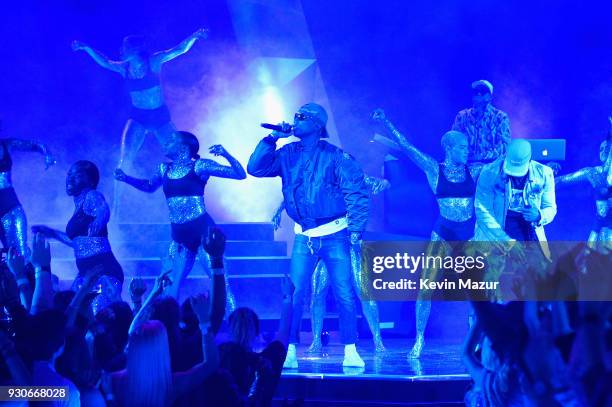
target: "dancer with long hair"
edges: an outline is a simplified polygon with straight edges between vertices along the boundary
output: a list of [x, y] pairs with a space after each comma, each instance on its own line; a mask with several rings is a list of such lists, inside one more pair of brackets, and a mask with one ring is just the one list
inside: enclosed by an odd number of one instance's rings
[[612, 117], [609, 117], [609, 128], [607, 138], [600, 144], [599, 157], [602, 164], [597, 166], [583, 168], [575, 172], [555, 178], [555, 184], [557, 188], [561, 188], [565, 186], [588, 182], [595, 194], [596, 218], [596, 222], [592, 230], [589, 235], [588, 240], [590, 245], [601, 243], [608, 245], [612, 244]]
[[[443, 257], [449, 255], [457, 248], [453, 243], [469, 241], [474, 233], [474, 199], [477, 181], [482, 165], [468, 165], [468, 139], [463, 133], [452, 130], [442, 136], [441, 144], [445, 152], [445, 160], [439, 163], [430, 156], [416, 148], [403, 134], [398, 131], [391, 121], [387, 119], [382, 109], [376, 109], [372, 116], [374, 120], [381, 123], [390, 132], [406, 154], [425, 174], [438, 203], [440, 214], [434, 225], [426, 255]], [[413, 347], [408, 358], [419, 358], [424, 345], [424, 333], [430, 313], [432, 292], [428, 290], [421, 290], [415, 306], [416, 320], [416, 339]], [[442, 277], [442, 270], [436, 267], [423, 269], [423, 277], [433, 281]]]
[[80, 160], [72, 165], [67, 174], [66, 181], [66, 193], [74, 199], [75, 208], [72, 216], [67, 224], [65, 232], [52, 229], [46, 226], [36, 225], [32, 227], [33, 233], [41, 233], [48, 238], [57, 240], [73, 248], [78, 270], [78, 274], [72, 287], [76, 290], [83, 284], [84, 277], [92, 270], [96, 268], [100, 269], [98, 281], [100, 292], [92, 304], [94, 311], [100, 310], [110, 303], [120, 300], [124, 277], [122, 268], [113, 254], [109, 241], [107, 225], [110, 218], [110, 212], [109, 207], [102, 193], [97, 190], [100, 176], [97, 166], [92, 161]]
[[[171, 223], [172, 241], [169, 251], [169, 257], [180, 256], [184, 258], [184, 269], [174, 273], [171, 278], [174, 283], [169, 287], [167, 293], [177, 299], [181, 282], [191, 270], [198, 254], [206, 270], [211, 270], [207, 255], [201, 248], [201, 240], [207, 236], [209, 228], [216, 224], [206, 210], [204, 198], [205, 187], [210, 177], [216, 177], [240, 180], [246, 178], [246, 173], [241, 164], [220, 145], [212, 145], [208, 151], [216, 156], [222, 156], [229, 162], [229, 166], [222, 165], [213, 160], [200, 158], [198, 154], [200, 146], [196, 136], [186, 131], [177, 131], [168, 145], [166, 156], [172, 161], [161, 164], [155, 176], [150, 179], [139, 179], [128, 175], [121, 169], [115, 169], [115, 179], [124, 182], [141, 191], [151, 193], [162, 187], [166, 198]], [[228, 286], [227, 296], [229, 310], [235, 309], [235, 301]]]
[[15, 248], [21, 256], [27, 256], [27, 221], [25, 212], [15, 192], [12, 181], [12, 167], [13, 163], [11, 153], [15, 151], [36, 152], [44, 155], [45, 159], [45, 168], [47, 169], [56, 163], [54, 158], [45, 144], [35, 141], [13, 138], [0, 138], [0, 219], [1, 223], [0, 236], [4, 248]]

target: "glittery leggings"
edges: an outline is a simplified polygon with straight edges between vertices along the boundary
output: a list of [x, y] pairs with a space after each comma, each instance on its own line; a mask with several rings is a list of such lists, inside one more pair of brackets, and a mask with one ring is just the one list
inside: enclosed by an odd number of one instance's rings
[[22, 256], [26, 256], [28, 251], [27, 246], [27, 222], [25, 213], [22, 206], [20, 205], [15, 207], [1, 217], [2, 227], [1, 240], [4, 247], [7, 248], [13, 247], [17, 249]]
[[[417, 337], [424, 337], [424, 333], [426, 328], [431, 309], [431, 300], [432, 292], [429, 290], [420, 290], [415, 306], [415, 317]], [[431, 240], [426, 250], [426, 256], [435, 256], [444, 257], [452, 253], [452, 246], [439, 236], [436, 232], [432, 232], [431, 236]], [[437, 281], [442, 275], [441, 270], [435, 266], [431, 268], [425, 269], [424, 268], [422, 278], [428, 279], [432, 281]]]
[[[210, 277], [212, 275], [209, 255], [200, 247], [197, 252], [192, 251], [184, 246], [179, 251], [180, 244], [172, 240], [169, 249], [169, 254], [168, 256], [171, 261], [178, 261], [184, 266], [171, 274], [171, 279], [174, 283], [165, 289], [165, 294], [178, 299], [180, 287], [183, 281], [191, 271], [197, 258]], [[236, 303], [234, 295], [229, 286], [229, 280], [226, 275], [225, 279], [227, 300], [226, 309], [226, 315], [228, 315], [236, 309]], [[173, 260], [179, 255], [179, 259]], [[227, 270], [226, 266], [223, 267]]]
[[[114, 302], [121, 301], [122, 283], [120, 280], [110, 275], [101, 275], [93, 288], [93, 291], [99, 293], [92, 301], [91, 305], [94, 315]], [[84, 279], [83, 275], [79, 275], [74, 281], [72, 285], [72, 290], [77, 291], [80, 289], [83, 284]]]

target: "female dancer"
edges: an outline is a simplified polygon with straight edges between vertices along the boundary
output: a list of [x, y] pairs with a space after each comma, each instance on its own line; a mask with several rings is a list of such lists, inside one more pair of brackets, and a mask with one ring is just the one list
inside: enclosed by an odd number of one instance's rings
[[27, 222], [25, 213], [18, 199], [13, 186], [11, 178], [12, 163], [11, 152], [18, 151], [39, 152], [45, 156], [45, 168], [47, 169], [56, 162], [46, 145], [34, 141], [11, 138], [0, 139], [0, 215], [1, 225], [0, 239], [5, 248], [13, 247], [18, 251], [20, 255], [25, 257], [27, 253]]
[[[246, 179], [246, 174], [241, 164], [220, 145], [213, 145], [209, 151], [216, 156], [223, 156], [231, 165], [224, 166], [212, 160], [199, 158], [199, 142], [195, 135], [184, 131], [177, 131], [167, 147], [167, 157], [172, 161], [160, 165], [158, 173], [150, 180], [133, 178], [120, 169], [116, 169], [115, 178], [119, 181], [124, 182], [141, 191], [151, 193], [163, 186], [169, 210], [172, 235], [172, 241], [169, 252], [169, 257], [182, 256], [185, 263], [184, 269], [175, 271], [171, 279], [174, 283], [167, 288], [167, 293], [177, 298], [181, 280], [191, 271], [198, 252], [202, 261], [209, 258], [202, 248], [201, 242], [214, 222], [206, 210], [204, 199], [204, 191], [206, 183], [211, 176], [234, 179]], [[228, 288], [227, 293], [228, 305], [232, 312], [236, 305], [233, 296]], [[205, 269], [210, 270], [208, 261], [203, 261]]]
[[555, 178], [555, 184], [557, 188], [586, 181], [589, 183], [595, 194], [596, 214], [596, 223], [588, 238], [590, 245], [598, 243], [602, 243], [606, 245], [610, 245], [612, 241], [612, 117], [609, 117], [610, 125], [607, 139], [600, 144], [600, 150], [599, 155], [602, 165], [583, 168], [573, 173]]
[[[313, 339], [311, 344], [307, 351], [309, 353], [320, 353], [322, 349], [321, 337], [326, 306], [325, 301], [330, 284], [329, 275], [328, 271], [324, 263], [319, 260], [312, 277], [311, 322]], [[360, 254], [351, 248], [351, 257], [352, 279], [353, 287], [357, 295], [361, 302], [363, 313], [367, 321], [374, 340], [376, 352], [384, 352], [385, 350], [380, 331], [379, 313], [376, 301], [361, 298], [362, 287], [361, 282], [361, 275]], [[390, 187], [389, 182], [385, 179], [369, 176], [365, 176], [365, 182], [370, 188], [371, 195], [375, 195]], [[279, 228], [282, 212], [286, 208], [282, 202], [272, 219], [275, 230]]]
[[120, 62], [111, 60], [98, 51], [78, 41], [73, 42], [72, 47], [74, 51], [84, 51], [97, 63], [104, 68], [118, 73], [125, 79], [126, 87], [130, 95], [132, 106], [130, 116], [124, 128], [122, 136], [120, 158], [118, 167], [121, 168], [126, 159], [131, 164], [142, 145], [147, 133], [153, 133], [163, 149], [169, 141], [175, 129], [165, 102], [160, 83], [160, 72], [163, 64], [189, 51], [198, 39], [206, 39], [208, 35], [207, 29], [200, 29], [176, 46], [168, 50], [152, 53], [148, 48], [143, 36], [128, 36], [123, 39]]
[[67, 231], [63, 232], [39, 225], [32, 228], [33, 233], [41, 233], [49, 238], [55, 239], [73, 248], [78, 270], [78, 275], [73, 284], [73, 289], [77, 289], [83, 284], [83, 280], [90, 270], [98, 268], [102, 271], [98, 281], [101, 291], [92, 304], [94, 312], [115, 301], [120, 300], [123, 278], [123, 270], [113, 254], [108, 238], [107, 226], [110, 216], [109, 208], [103, 195], [97, 189], [100, 177], [98, 168], [93, 162], [81, 160], [74, 163], [69, 170], [66, 179], [66, 193], [74, 198], [75, 210], [66, 227]]
[[[426, 255], [443, 257], [451, 254], [454, 249], [450, 242], [464, 242], [472, 238], [474, 231], [474, 198], [477, 178], [482, 167], [481, 165], [467, 166], [468, 150], [467, 137], [462, 133], [455, 131], [450, 131], [444, 134], [441, 141], [445, 154], [444, 162], [438, 163], [430, 156], [420, 151], [404, 137], [386, 117], [383, 109], [377, 109], [373, 114], [373, 119], [383, 124], [392, 135], [410, 159], [426, 174], [429, 185], [436, 196], [439, 207], [440, 215], [436, 221]], [[428, 290], [421, 290], [416, 305], [416, 340], [408, 358], [419, 358], [424, 344], [424, 334], [431, 308], [431, 298], [432, 292]], [[441, 276], [440, 270], [434, 267], [423, 271], [424, 277], [434, 281]]]

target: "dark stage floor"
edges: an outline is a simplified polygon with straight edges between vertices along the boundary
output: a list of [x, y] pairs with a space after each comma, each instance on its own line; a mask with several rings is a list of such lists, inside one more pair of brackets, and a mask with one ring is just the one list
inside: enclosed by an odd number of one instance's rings
[[386, 405], [401, 406], [447, 406], [462, 405], [463, 396], [469, 387], [470, 379], [461, 362], [460, 344], [450, 344], [437, 341], [428, 341], [420, 359], [416, 360], [406, 359], [412, 343], [408, 340], [400, 339], [389, 339], [384, 342], [388, 350], [382, 354], [376, 354], [370, 341], [362, 340], [357, 348], [366, 364], [364, 369], [342, 368], [343, 348], [341, 344], [330, 344], [322, 355], [310, 355], [305, 353], [307, 346], [298, 347], [299, 369], [293, 370], [284, 370], [276, 397], [279, 404], [281, 400], [303, 399], [306, 406], [382, 406]]

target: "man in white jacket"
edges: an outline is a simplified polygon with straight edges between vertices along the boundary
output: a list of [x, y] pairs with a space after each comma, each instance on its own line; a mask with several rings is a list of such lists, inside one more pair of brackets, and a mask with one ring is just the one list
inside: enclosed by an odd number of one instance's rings
[[[542, 259], [540, 253], [525, 253], [521, 243], [499, 244], [503, 242], [540, 242], [541, 254], [547, 259], [551, 259], [550, 250], [546, 241], [544, 226], [552, 222], [557, 212], [553, 171], [548, 167], [531, 159], [531, 144], [525, 139], [515, 139], [509, 144], [507, 154], [483, 168], [477, 183], [475, 202], [476, 223], [474, 240], [478, 242], [489, 242], [505, 251], [511, 248], [522, 257], [529, 255], [530, 264], [534, 264], [533, 254]], [[499, 263], [503, 258], [489, 258], [491, 266], [487, 280], [498, 280], [504, 266]]]

